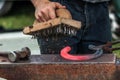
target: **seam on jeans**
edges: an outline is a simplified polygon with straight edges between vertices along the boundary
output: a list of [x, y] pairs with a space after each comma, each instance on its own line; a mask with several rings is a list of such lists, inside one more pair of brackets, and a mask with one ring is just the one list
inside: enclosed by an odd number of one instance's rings
[[89, 19], [88, 15], [87, 10], [88, 5], [87, 2], [85, 2], [84, 9], [85, 21], [85, 25], [81, 35], [81, 39], [80, 37], [81, 41], [82, 39], [83, 38], [87, 28], [88, 28], [89, 23]]

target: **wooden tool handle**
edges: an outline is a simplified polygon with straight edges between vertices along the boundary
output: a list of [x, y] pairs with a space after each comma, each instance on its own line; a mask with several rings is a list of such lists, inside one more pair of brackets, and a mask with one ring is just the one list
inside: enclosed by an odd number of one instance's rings
[[56, 16], [62, 18], [72, 19], [71, 13], [66, 9], [57, 9], [56, 12]]

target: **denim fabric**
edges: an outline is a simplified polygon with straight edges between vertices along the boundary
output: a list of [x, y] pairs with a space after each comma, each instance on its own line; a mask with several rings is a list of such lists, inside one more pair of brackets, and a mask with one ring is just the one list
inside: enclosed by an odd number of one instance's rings
[[88, 49], [88, 45], [92, 44], [96, 45], [100, 45], [106, 43], [107, 41], [111, 41], [111, 32], [110, 28], [111, 28], [109, 19], [107, 3], [106, 2], [96, 3], [88, 3], [80, 0], [74, 1], [76, 0], [52, 0], [58, 2], [60, 2], [63, 6], [64, 4], [69, 11], [70, 11], [74, 20], [78, 20], [82, 22], [83, 24], [82, 28], [78, 31], [76, 36], [70, 37], [65, 37], [55, 41], [50, 39], [46, 40], [44, 39], [38, 38], [38, 42], [40, 46], [41, 52], [42, 54], [47, 53], [59, 53], [62, 48], [68, 45], [72, 47], [72, 49], [70, 53], [88, 53], [92, 52], [92, 51]]
[[109, 0], [82, 0], [84, 1], [94, 3], [107, 1], [111, 1]]

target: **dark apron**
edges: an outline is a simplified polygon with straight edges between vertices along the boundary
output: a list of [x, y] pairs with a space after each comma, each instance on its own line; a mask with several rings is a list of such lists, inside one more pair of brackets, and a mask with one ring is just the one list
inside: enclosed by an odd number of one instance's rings
[[83, 24], [82, 28], [78, 31], [76, 36], [70, 37], [64, 37], [57, 40], [48, 39], [48, 40], [40, 38], [38, 38], [38, 43], [40, 48], [41, 54], [59, 54], [61, 49], [68, 45], [72, 47], [71, 54], [77, 53], [81, 54], [82, 53], [91, 53], [92, 51], [88, 49], [88, 45], [92, 44], [95, 45], [99, 45], [104, 44], [109, 41], [111, 41], [111, 29], [109, 17], [108, 12], [107, 2], [96, 3], [92, 3], [84, 2], [80, 0], [51, 0], [53, 1], [60, 2], [63, 6], [64, 4], [71, 13], [73, 18], [73, 19], [81, 21]]

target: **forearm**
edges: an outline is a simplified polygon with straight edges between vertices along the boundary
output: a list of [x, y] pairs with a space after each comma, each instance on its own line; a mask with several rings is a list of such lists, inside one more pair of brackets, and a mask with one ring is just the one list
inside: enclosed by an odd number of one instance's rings
[[36, 7], [41, 4], [44, 3], [49, 2], [49, 0], [31, 0], [32, 4], [33, 2], [34, 7]]

